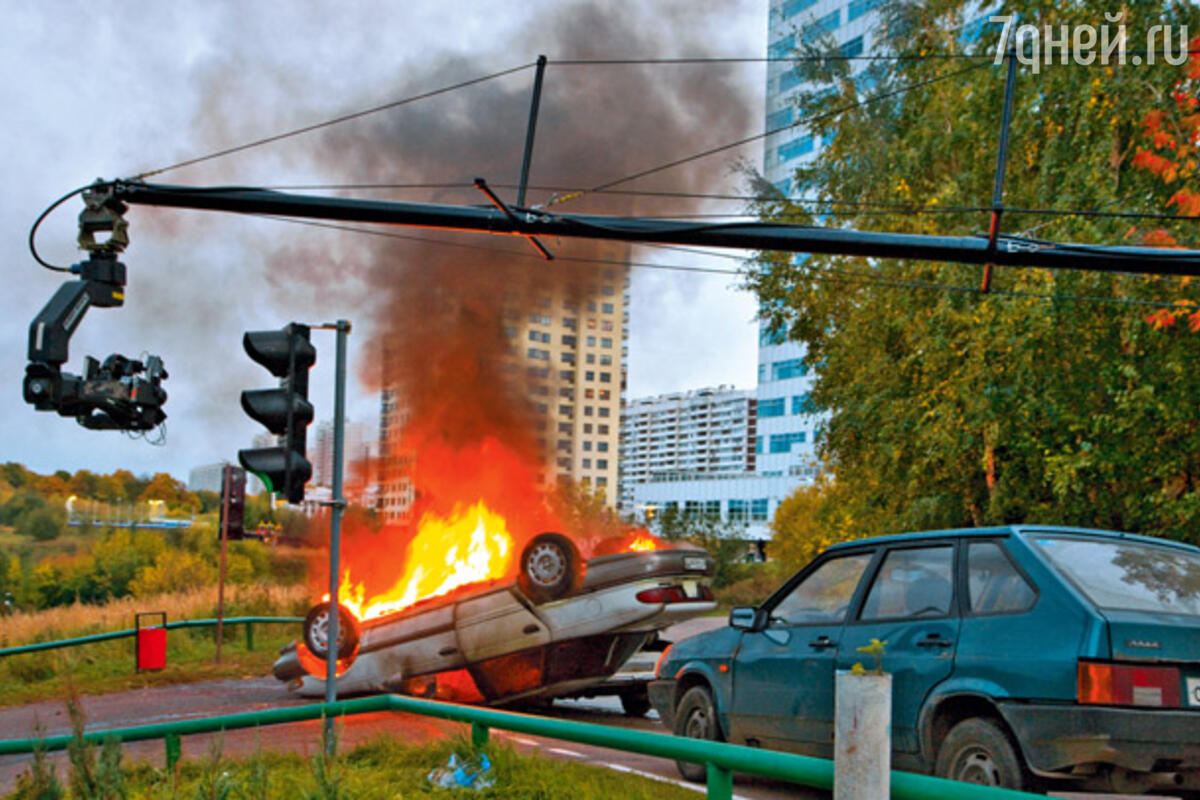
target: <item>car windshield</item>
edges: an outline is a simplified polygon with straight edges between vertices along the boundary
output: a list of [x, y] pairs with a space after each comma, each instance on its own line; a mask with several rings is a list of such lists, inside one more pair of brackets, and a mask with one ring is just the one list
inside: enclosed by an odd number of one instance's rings
[[1038, 535], [1032, 540], [1059, 571], [1072, 580], [1098, 607], [1200, 616], [1200, 554], [1174, 548], [1127, 540], [1107, 540], [1061, 536]]

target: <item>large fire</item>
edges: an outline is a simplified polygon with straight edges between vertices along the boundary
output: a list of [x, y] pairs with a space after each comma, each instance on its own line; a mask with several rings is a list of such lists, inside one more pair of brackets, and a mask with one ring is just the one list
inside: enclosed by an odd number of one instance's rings
[[462, 586], [504, 577], [508, 571], [514, 545], [504, 518], [480, 501], [445, 518], [432, 513], [425, 514], [419, 522], [418, 531], [397, 563], [403, 565], [402, 574], [388, 590], [367, 598], [363, 582], [354, 582], [350, 569], [346, 571], [339, 590], [339, 600], [361, 621], [394, 613], [425, 599], [445, 595]]

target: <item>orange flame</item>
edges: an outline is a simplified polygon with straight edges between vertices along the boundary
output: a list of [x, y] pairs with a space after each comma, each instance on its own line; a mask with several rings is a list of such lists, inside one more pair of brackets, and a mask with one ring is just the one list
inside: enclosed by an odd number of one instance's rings
[[[445, 595], [462, 586], [503, 577], [508, 573], [513, 544], [504, 518], [491, 510], [480, 500], [465, 510], [457, 507], [447, 519], [430, 512], [421, 517], [417, 533], [410, 542], [402, 559], [403, 573], [390, 589], [367, 599], [363, 582], [355, 583], [348, 569], [339, 589], [339, 600], [361, 621], [398, 612], [421, 600]], [[389, 559], [389, 554], [379, 553], [379, 557]]]
[[643, 532], [636, 535], [634, 539], [626, 549], [630, 551], [652, 551], [660, 548], [660, 543], [651, 535]]

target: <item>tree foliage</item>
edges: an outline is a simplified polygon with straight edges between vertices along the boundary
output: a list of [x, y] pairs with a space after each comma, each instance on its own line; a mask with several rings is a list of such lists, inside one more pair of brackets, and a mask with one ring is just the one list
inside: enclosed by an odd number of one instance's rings
[[[980, 267], [890, 259], [763, 254], [747, 278], [771, 324], [807, 345], [807, 358], [818, 374], [811, 400], [830, 416], [819, 446], [837, 485], [813, 498], [801, 493], [783, 524], [802, 526], [802, 515], [828, 524], [835, 497], [847, 533], [864, 534], [1025, 521], [1092, 525], [1191, 538], [1200, 519], [1200, 424], [1195, 411], [1200, 388], [1200, 339], [1184, 330], [1157, 330], [1146, 318], [1151, 305], [1194, 295], [1194, 288], [1174, 280], [1064, 270], [1004, 269], [997, 271], [991, 294], [980, 294]], [[920, 57], [992, 51], [998, 34], [963, 43], [968, 4], [949, 0], [886, 3], [879, 52], [911, 58], [877, 61], [856, 76], [847, 60], [805, 61], [795, 68], [816, 87], [799, 95], [800, 116], [827, 145], [817, 159], [796, 172], [793, 184], [831, 214], [820, 221], [854, 228], [950, 235], [986, 234], [987, 215], [958, 209], [990, 206], [1005, 71], [988, 60]], [[1022, 68], [1018, 76], [1004, 202], [1014, 208], [1162, 211], [1176, 189], [1134, 164], [1144, 133], [1145, 114], [1178, 80], [1178, 67], [1092, 64]], [[1005, 230], [1064, 241], [1121, 244], [1131, 235], [1128, 219], [1010, 212], [1003, 217]], [[1037, 26], [1100, 23], [1094, 5], [1075, 3], [1014, 2], [1003, 9]], [[1150, 25], [1197, 23], [1197, 7], [1133, 1], [1124, 5], [1131, 42], [1143, 42]], [[765, 193], [759, 209], [769, 219], [816, 223], [813, 208]], [[895, 95], [839, 114], [829, 113], [893, 91]], [[1166, 222], [1167, 234], [1182, 237], [1185, 223]]]

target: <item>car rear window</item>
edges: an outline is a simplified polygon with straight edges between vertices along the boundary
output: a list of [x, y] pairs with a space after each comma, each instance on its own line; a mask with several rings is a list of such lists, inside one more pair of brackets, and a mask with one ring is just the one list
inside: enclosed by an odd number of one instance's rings
[[1123, 609], [1200, 616], [1200, 554], [1168, 547], [1133, 541], [1089, 539], [1075, 537], [1040, 535], [1031, 538], [1057, 569], [1081, 589], [1094, 604], [1102, 608]]

